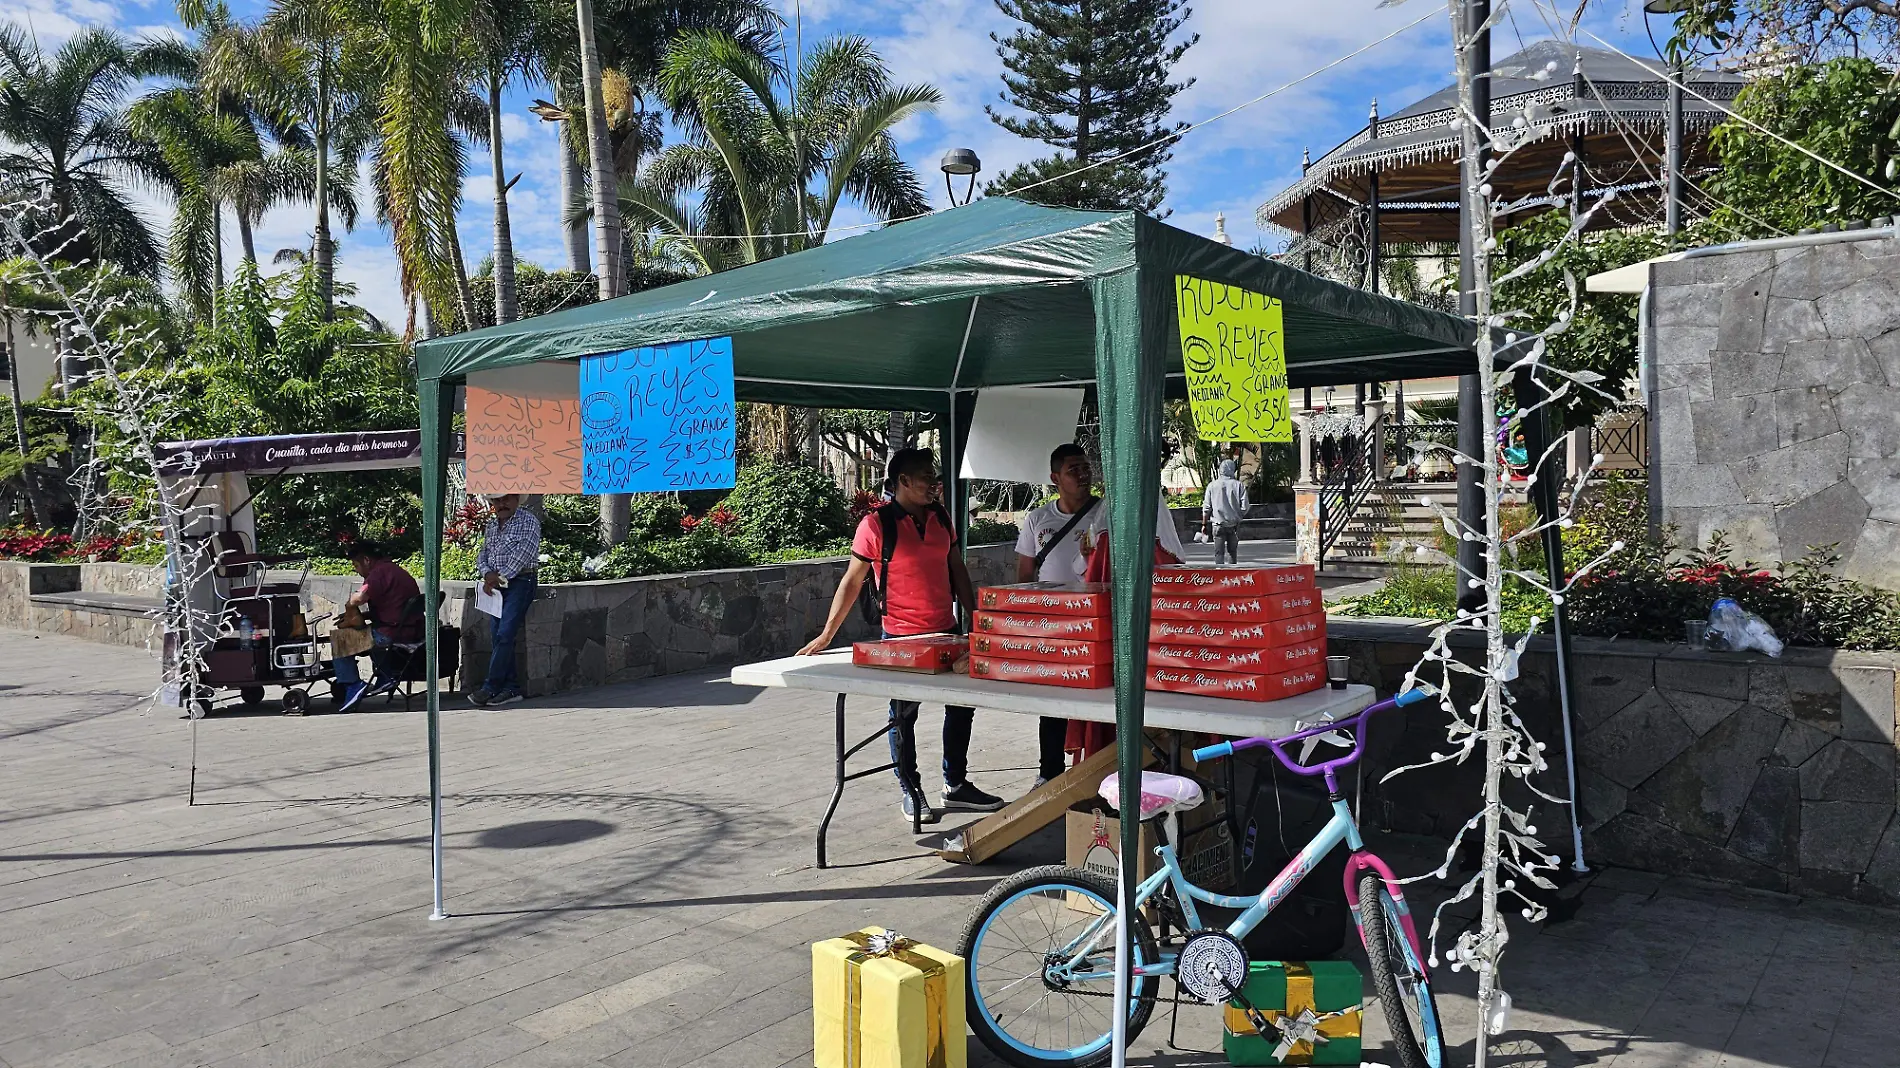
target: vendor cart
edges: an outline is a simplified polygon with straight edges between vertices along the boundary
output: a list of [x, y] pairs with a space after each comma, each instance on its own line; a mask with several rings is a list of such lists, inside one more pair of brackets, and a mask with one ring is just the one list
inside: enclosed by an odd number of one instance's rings
[[[165, 443], [158, 448], [157, 464], [165, 507], [168, 551], [163, 642], [163, 699], [198, 716], [210, 714], [224, 694], [235, 694], [247, 708], [262, 705], [268, 687], [283, 687], [283, 712], [299, 716], [310, 709], [310, 688], [332, 679], [328, 639], [314, 630], [328, 616], [311, 616], [304, 592], [309, 569], [301, 556], [258, 553], [252, 500], [283, 475], [412, 468], [419, 466], [420, 434], [416, 430], [239, 438]], [[272, 570], [287, 564], [303, 565], [295, 572]], [[420, 666], [422, 658], [411, 655], [404, 667]]]

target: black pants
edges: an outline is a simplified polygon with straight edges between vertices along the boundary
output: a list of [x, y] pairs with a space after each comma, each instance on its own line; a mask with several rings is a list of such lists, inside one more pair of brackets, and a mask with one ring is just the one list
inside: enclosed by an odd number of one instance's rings
[[1055, 717], [1041, 717], [1039, 724], [1039, 775], [1046, 780], [1055, 778], [1065, 771], [1066, 757], [1065, 748], [1068, 720]]
[[[913, 785], [921, 792], [922, 784], [917, 764], [916, 723], [921, 706], [918, 702], [891, 700], [890, 705], [888, 738], [894, 772], [901, 783]], [[963, 783], [967, 776], [967, 754], [973, 726], [974, 708], [959, 706], [946, 706], [942, 737], [944, 754], [942, 769], [945, 784], [950, 787]], [[884, 632], [883, 637], [888, 640], [892, 635]]]

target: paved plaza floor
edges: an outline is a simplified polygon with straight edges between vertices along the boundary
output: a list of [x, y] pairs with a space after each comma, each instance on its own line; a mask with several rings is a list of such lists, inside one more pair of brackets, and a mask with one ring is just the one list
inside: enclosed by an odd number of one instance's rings
[[[737, 689], [713, 676], [675, 677], [484, 712], [459, 708], [443, 718], [449, 920], [430, 922], [424, 716], [379, 711], [345, 716], [220, 716], [197, 725], [195, 803], [191, 805], [192, 725], [145, 702], [154, 664], [143, 652], [0, 631], [0, 1064], [12, 1068], [191, 1066], [796, 1066], [811, 1064], [809, 943], [877, 922], [948, 948], [977, 897], [1007, 871], [1060, 858], [1058, 837], [1041, 833], [987, 867], [959, 867], [919, 854], [883, 781], [855, 785], [832, 831], [833, 870], [812, 869], [811, 833], [831, 786], [828, 698]], [[1893, 913], [1611, 870], [1593, 881], [1574, 920], [1515, 932], [1504, 976], [1519, 1009], [1493, 1063], [1523, 1066], [1894, 1066], [1900, 930]], [[1014, 796], [1033, 779], [1034, 722], [1020, 716], [979, 715], [973, 764], [980, 784]], [[1183, 1008], [1173, 1050], [1163, 1014], [1136, 1043], [1134, 1064], [1220, 1064], [1216, 1013]], [[1469, 976], [1440, 972], [1456, 1064], [1470, 1064], [1474, 1021]], [[852, 733], [870, 732], [881, 714], [866, 701], [854, 709]], [[996, 1064], [972, 1039], [971, 1065]]]

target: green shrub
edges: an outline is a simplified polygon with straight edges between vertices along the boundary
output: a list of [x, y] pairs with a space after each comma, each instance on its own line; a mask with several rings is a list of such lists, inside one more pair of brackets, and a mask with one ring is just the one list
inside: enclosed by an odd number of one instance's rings
[[753, 554], [756, 564], [781, 564], [813, 559], [835, 558], [850, 555], [850, 541], [842, 539], [826, 545], [813, 547], [795, 547]]
[[636, 494], [631, 502], [628, 540], [655, 542], [678, 537], [682, 532], [681, 521], [688, 512], [674, 495], [665, 493]]
[[[441, 578], [446, 581], [475, 581], [481, 577], [476, 569], [477, 549], [450, 544], [444, 544], [441, 560]], [[424, 575], [423, 553], [418, 552], [399, 562], [401, 566], [420, 582]]]
[[609, 551], [596, 577], [604, 579], [616, 579], [658, 574], [672, 574], [706, 570], [753, 566], [753, 558], [742, 541], [704, 528], [673, 538], [649, 542], [630, 540]]
[[850, 535], [848, 503], [836, 484], [821, 472], [804, 467], [766, 461], [746, 465], [738, 474], [735, 487], [723, 505], [739, 516], [740, 532], [754, 551], [772, 552], [787, 547], [823, 546]]
[[[321, 556], [311, 556], [304, 562], [311, 574], [331, 576], [347, 576], [356, 574], [353, 564], [347, 557]], [[410, 569], [405, 561], [404, 567], [417, 576], [421, 575], [420, 565], [421, 557], [419, 552], [412, 557], [416, 564], [416, 568]], [[285, 567], [299, 567], [293, 562]]]
[[543, 583], [582, 581], [590, 577], [586, 574], [583, 567], [583, 553], [573, 546], [543, 540], [538, 568], [538, 582]]
[[[1391, 616], [1440, 620], [1455, 619], [1457, 610], [1457, 591], [1453, 568], [1449, 566], [1402, 566], [1393, 567], [1381, 588], [1370, 594], [1343, 601], [1330, 607], [1331, 612], [1348, 616]], [[1510, 633], [1522, 633], [1531, 628], [1533, 617], [1537, 619], [1537, 632], [1548, 632], [1553, 611], [1549, 598], [1538, 589], [1515, 579], [1509, 579], [1502, 592], [1501, 604], [1505, 630]]]
[[1014, 543], [1021, 532], [1016, 524], [985, 518], [980, 518], [972, 521], [969, 526], [966, 542], [970, 546], [1003, 543]]
[[581, 557], [595, 555], [600, 551], [598, 498], [579, 494], [549, 494], [542, 498], [543, 519], [542, 528], [544, 545], [556, 544], [572, 548]]

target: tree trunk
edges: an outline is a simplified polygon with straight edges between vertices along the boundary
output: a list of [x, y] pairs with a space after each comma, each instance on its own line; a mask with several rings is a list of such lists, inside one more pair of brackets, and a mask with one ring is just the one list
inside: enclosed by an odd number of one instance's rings
[[621, 224], [617, 204], [617, 178], [612, 159], [612, 150], [603, 94], [601, 64], [594, 34], [592, 0], [575, 0], [581, 46], [594, 212], [595, 254], [598, 265], [599, 298], [605, 300], [623, 295], [624, 289]]
[[886, 464], [892, 459], [897, 451], [903, 448], [906, 440], [906, 424], [905, 413], [898, 411], [892, 411], [888, 414], [887, 433]]
[[330, 234], [328, 205], [329, 127], [330, 98], [328, 72], [329, 57], [328, 44], [324, 41], [318, 68], [318, 102], [314, 134], [316, 218], [313, 237], [312, 259], [316, 269], [318, 290], [322, 301], [324, 319], [333, 318], [333, 248]]
[[243, 210], [235, 212], [237, 220], [243, 253], [244, 260], [255, 269], [258, 265], [256, 256], [253, 231], [251, 221]]
[[14, 322], [8, 296], [4, 288], [0, 288], [0, 317], [5, 319], [5, 345], [10, 388], [11, 411], [14, 424], [16, 446], [22, 459], [21, 478], [29, 513], [27, 525], [32, 526], [50, 521], [50, 516], [39, 499], [27, 461], [29, 443], [24, 423], [24, 409], [21, 390], [19, 364], [15, 342]]
[[467, 330], [475, 328], [473, 314], [475, 304], [457, 228], [452, 224], [448, 230], [449, 253], [452, 265], [460, 318], [459, 330]]
[[[582, 68], [592, 180], [592, 196], [600, 299], [607, 300], [624, 294], [624, 266], [621, 248], [622, 238], [617, 202], [617, 179], [613, 164], [603, 92], [601, 63], [595, 37], [592, 0], [576, 0], [576, 12], [582, 56]], [[630, 496], [622, 494], [603, 494], [600, 502], [601, 536], [604, 545], [610, 548], [626, 540], [630, 516]]]
[[561, 166], [561, 224], [567, 256], [568, 269], [582, 275], [591, 273], [588, 237], [585, 220], [580, 218], [568, 222], [567, 216], [586, 185], [580, 162], [568, 132], [567, 124], [575, 120], [568, 118], [560, 125], [558, 137]]
[[496, 324], [514, 322], [518, 313], [514, 256], [511, 237], [504, 164], [500, 77], [491, 73], [489, 80], [489, 122], [494, 191], [494, 264], [493, 269]]

